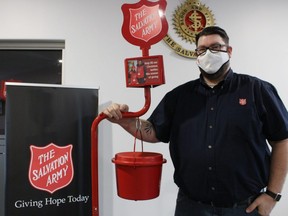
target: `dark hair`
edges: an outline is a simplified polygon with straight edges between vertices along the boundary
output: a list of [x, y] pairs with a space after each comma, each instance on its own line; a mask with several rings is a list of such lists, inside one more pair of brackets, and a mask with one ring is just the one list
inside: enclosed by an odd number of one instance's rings
[[220, 35], [221, 37], [228, 46], [229, 44], [229, 38], [227, 34], [224, 29], [221, 28], [217, 26], [209, 26], [205, 28], [202, 31], [196, 35], [196, 46], [198, 45], [198, 41], [201, 36], [204, 36], [216, 34]]

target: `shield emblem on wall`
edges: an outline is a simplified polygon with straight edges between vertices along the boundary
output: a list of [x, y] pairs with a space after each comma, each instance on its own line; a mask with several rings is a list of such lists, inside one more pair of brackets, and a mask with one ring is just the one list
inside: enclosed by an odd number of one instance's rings
[[35, 188], [49, 192], [52, 194], [56, 191], [69, 185], [73, 179], [74, 173], [73, 163], [72, 158], [72, 150], [73, 146], [71, 144], [66, 146], [58, 146], [51, 142], [49, 145], [43, 147], [39, 147], [32, 145], [30, 147], [31, 156], [30, 160], [29, 173], [29, 180], [32, 186]]

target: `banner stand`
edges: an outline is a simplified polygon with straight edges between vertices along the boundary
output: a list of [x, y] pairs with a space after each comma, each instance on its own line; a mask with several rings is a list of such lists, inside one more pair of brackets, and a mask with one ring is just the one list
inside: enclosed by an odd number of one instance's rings
[[83, 216], [91, 215], [91, 181], [90, 150], [91, 146], [90, 139], [91, 135], [90, 131], [91, 125], [98, 112], [98, 88], [90, 88], [72, 87], [60, 85], [49, 85], [22, 83], [7, 83], [6, 90], [7, 91], [5, 119], [6, 119], [5, 130], [6, 156], [5, 161], [6, 166], [5, 189], [5, 216], [17, 215], [46, 216], [56, 215]]

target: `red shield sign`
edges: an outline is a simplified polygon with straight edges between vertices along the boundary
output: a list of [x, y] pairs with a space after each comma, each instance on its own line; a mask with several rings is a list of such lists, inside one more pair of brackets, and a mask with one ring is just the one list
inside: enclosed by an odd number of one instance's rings
[[156, 5], [152, 7], [149, 7], [145, 5], [141, 7], [136, 9], [130, 9], [130, 33], [133, 37], [137, 38], [146, 42], [160, 33], [162, 29], [162, 25], [161, 20], [159, 13], [159, 5]]
[[54, 143], [50, 143], [50, 144], [44, 147], [30, 146], [31, 155], [29, 171], [29, 180], [32, 186], [38, 189], [50, 192], [51, 194], [60, 189], [65, 187], [70, 184], [72, 180], [74, 175], [74, 171], [72, 157], [72, 144], [63, 147], [55, 145]]
[[167, 4], [165, 0], [160, 0], [157, 2], [151, 2], [146, 0], [142, 0], [135, 4], [126, 4], [122, 5], [122, 9], [124, 20], [122, 27], [122, 34], [127, 41], [135, 45], [137, 45], [141, 48], [147, 48], [149, 49], [151, 45], [156, 43], [163, 39], [167, 33], [168, 29], [168, 23], [165, 16], [165, 10]]

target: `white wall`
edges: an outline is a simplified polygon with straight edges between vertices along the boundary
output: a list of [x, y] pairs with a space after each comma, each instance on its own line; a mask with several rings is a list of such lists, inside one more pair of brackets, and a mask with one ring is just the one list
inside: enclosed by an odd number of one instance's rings
[[[130, 104], [131, 111], [138, 111], [144, 105], [143, 89], [125, 88], [125, 81], [123, 60], [128, 57], [142, 56], [139, 48], [128, 43], [121, 35], [122, 17], [121, 5], [125, 3], [136, 3], [136, 0], [122, 1], [108, 0], [102, 1], [98, 0], [24, 0], [0, 0], [0, 39], [64, 39], [66, 43], [63, 78], [63, 84], [86, 86], [100, 86], [100, 110], [112, 101]], [[254, 75], [271, 82], [276, 86], [284, 102], [288, 108], [287, 86], [285, 79], [287, 75], [288, 44], [287, 39], [288, 30], [287, 26], [288, 0], [256, 0], [252, 1], [244, 0], [240, 1], [222, 0], [205, 0], [201, 1], [210, 8], [215, 16], [217, 25], [225, 28], [230, 36], [233, 48], [232, 67], [236, 72]], [[100, 168], [101, 216], [130, 216], [134, 215], [173, 216], [177, 188], [172, 181], [173, 169], [166, 144], [145, 144], [145, 150], [150, 151], [161, 152], [168, 161], [163, 168], [163, 172], [160, 197], [149, 201], [128, 201], [117, 197], [114, 169], [111, 159], [117, 152], [132, 150], [133, 138], [127, 134], [118, 126], [112, 125], [105, 120], [100, 125], [99, 136]], [[151, 47], [150, 55], [164, 55], [166, 84], [152, 89], [152, 101], [151, 108], [144, 117], [148, 117], [166, 91], [186, 81], [198, 77], [199, 73], [194, 61], [177, 55], [162, 41]], [[288, 211], [288, 183], [285, 184], [283, 200], [276, 206], [272, 216], [286, 215]], [[170, 25], [169, 34], [173, 35], [173, 28], [171, 24], [171, 16], [173, 12], [184, 0], [167, 0], [167, 18]]]

